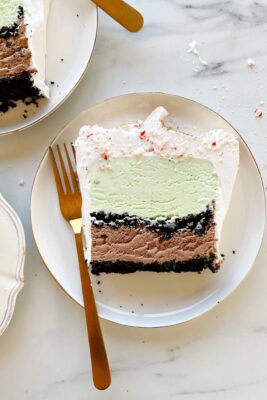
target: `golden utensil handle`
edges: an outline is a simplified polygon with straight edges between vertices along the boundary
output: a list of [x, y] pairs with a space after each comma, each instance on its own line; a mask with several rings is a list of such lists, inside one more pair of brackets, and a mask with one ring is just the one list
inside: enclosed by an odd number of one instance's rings
[[92, 0], [93, 2], [109, 15], [120, 24], [128, 30], [132, 32], [137, 32], [142, 28], [143, 24], [143, 17], [138, 11], [128, 4], [122, 0]]
[[103, 390], [109, 387], [111, 380], [109, 366], [104, 343], [101, 330], [91, 283], [90, 275], [88, 269], [84, 256], [82, 240], [81, 233], [75, 234], [75, 238], [78, 257], [80, 270], [81, 282], [84, 302], [85, 314], [90, 348], [92, 369], [93, 380], [96, 388]]

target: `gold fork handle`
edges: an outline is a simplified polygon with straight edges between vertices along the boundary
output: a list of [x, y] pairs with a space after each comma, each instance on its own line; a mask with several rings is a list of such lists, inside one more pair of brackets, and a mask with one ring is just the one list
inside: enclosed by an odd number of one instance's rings
[[91, 0], [110, 16], [120, 24], [124, 27], [131, 32], [137, 32], [142, 28], [143, 24], [143, 18], [141, 14], [135, 9], [131, 6], [122, 0]]
[[81, 283], [83, 296], [87, 327], [91, 357], [93, 379], [95, 387], [102, 390], [108, 388], [111, 382], [111, 379], [109, 366], [105, 348], [95, 302], [93, 291], [92, 289], [90, 275], [84, 258], [82, 238], [80, 234], [75, 234], [76, 245], [78, 256], [80, 271]]

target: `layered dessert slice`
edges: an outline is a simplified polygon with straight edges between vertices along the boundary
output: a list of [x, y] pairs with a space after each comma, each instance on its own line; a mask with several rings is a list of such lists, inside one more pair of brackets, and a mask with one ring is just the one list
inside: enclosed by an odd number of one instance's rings
[[138, 122], [110, 130], [97, 125], [82, 127], [76, 142], [77, 166], [83, 202], [82, 214], [85, 227], [86, 257], [93, 273], [128, 273], [137, 271], [178, 272], [194, 271], [199, 272], [207, 268], [214, 272], [219, 268], [222, 261], [219, 249], [219, 244], [223, 221], [228, 207], [239, 163], [239, 147], [238, 140], [232, 133], [216, 130], [200, 135], [186, 134], [174, 129], [167, 128], [162, 121], [169, 113], [162, 107], [157, 107], [144, 122]]
[[49, 97], [49, 89], [45, 82], [46, 31], [46, 23], [50, 0], [0, 0], [0, 112], [6, 112], [10, 107], [14, 107], [17, 101], [21, 100], [27, 103], [35, 102], [41, 97]]

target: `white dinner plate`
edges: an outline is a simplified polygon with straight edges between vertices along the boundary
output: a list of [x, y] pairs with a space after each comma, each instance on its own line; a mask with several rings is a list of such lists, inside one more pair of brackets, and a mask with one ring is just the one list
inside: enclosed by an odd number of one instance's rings
[[[70, 94], [76, 87], [83, 75], [89, 62], [93, 49], [95, 41], [97, 29], [97, 7], [89, 0], [51, 0], [50, 10], [47, 25], [47, 45], [46, 68], [46, 81], [50, 89], [50, 99], [40, 99], [38, 109], [34, 104], [27, 106], [21, 102], [14, 108], [3, 114], [0, 113], [0, 135], [9, 133], [26, 128], [42, 119], [56, 109]], [[27, 109], [27, 114], [23, 111]], [[22, 116], [27, 115], [26, 119]]]
[[17, 295], [23, 286], [23, 273], [25, 257], [25, 240], [23, 228], [17, 215], [8, 203], [7, 203], [0, 194], [0, 238], [1, 236], [0, 245], [0, 336], [7, 327], [13, 314]]
[[[111, 321], [132, 326], [153, 327], [165, 326], [185, 322], [202, 314], [214, 306], [232, 292], [244, 278], [252, 266], [259, 250], [263, 235], [265, 219], [265, 204], [264, 191], [260, 174], [254, 158], [240, 135], [240, 166], [229, 210], [224, 225], [221, 247], [225, 260], [219, 272], [215, 274], [206, 269], [202, 274], [190, 273], [177, 274], [167, 273], [139, 272], [127, 275], [111, 274], [103, 274], [99, 277], [93, 276], [93, 285], [100, 316]], [[70, 227], [61, 215], [49, 156], [47, 152], [40, 165], [34, 182], [31, 201], [31, 214], [33, 231], [37, 246], [45, 264], [64, 290], [79, 304], [83, 304], [74, 238]], [[233, 127], [219, 115], [205, 106], [186, 98], [158, 93], [141, 93], [120, 96], [106, 101], [80, 114], [60, 132], [53, 144], [69, 143], [74, 141], [81, 125], [97, 123], [110, 127], [144, 118], [158, 105], [164, 106], [184, 131], [202, 131], [218, 128], [233, 132]]]

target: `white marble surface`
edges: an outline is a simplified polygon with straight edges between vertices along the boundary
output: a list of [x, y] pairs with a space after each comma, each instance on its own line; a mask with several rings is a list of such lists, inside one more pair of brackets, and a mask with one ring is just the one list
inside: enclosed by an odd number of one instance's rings
[[[189, 323], [165, 329], [138, 329], [125, 327], [102, 321], [102, 325], [112, 371], [113, 385], [105, 392], [97, 392], [92, 385], [83, 310], [60, 289], [44, 267], [33, 242], [29, 216], [30, 191], [36, 169], [47, 146], [63, 125], [84, 109], [108, 97], [132, 91], [162, 91], [182, 95], [199, 101], [218, 111], [242, 133], [255, 155], [267, 186], [267, 55], [265, 48], [267, 41], [267, 4], [265, 0], [254, 1], [172, 0], [136, 0], [132, 2], [145, 16], [145, 26], [140, 33], [130, 35], [101, 12], [99, 16], [99, 31], [94, 54], [85, 77], [75, 92], [61, 108], [38, 125], [21, 133], [0, 138], [0, 190], [17, 211], [24, 225], [27, 241], [27, 257], [25, 269], [25, 287], [19, 296], [13, 320], [0, 340], [0, 399], [7, 400], [137, 399], [219, 399], [263, 400], [267, 393], [267, 323], [266, 308], [267, 300], [266, 237], [252, 272], [235, 292], [212, 311]], [[194, 39], [198, 40], [201, 57], [210, 63], [207, 69], [200, 66], [195, 56], [187, 53], [188, 44]], [[255, 118], [253, 112], [262, 99], [266, 104], [262, 106], [263, 118]], [[248, 57], [255, 58], [256, 67], [250, 71], [246, 64]], [[25, 181], [25, 187], [17, 184], [22, 177]]]

